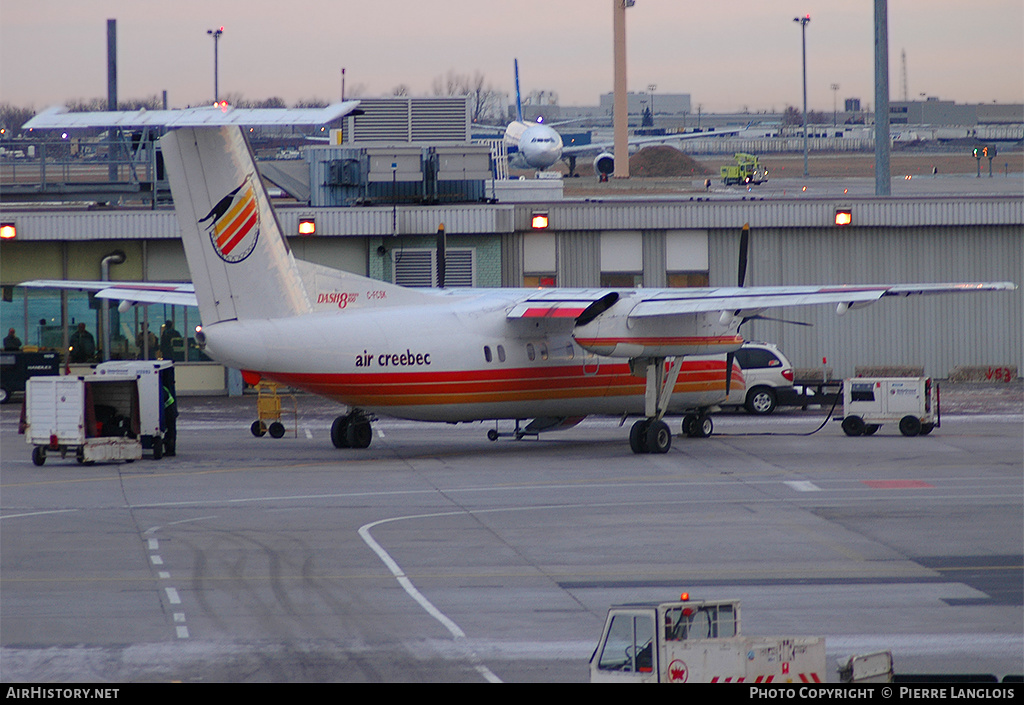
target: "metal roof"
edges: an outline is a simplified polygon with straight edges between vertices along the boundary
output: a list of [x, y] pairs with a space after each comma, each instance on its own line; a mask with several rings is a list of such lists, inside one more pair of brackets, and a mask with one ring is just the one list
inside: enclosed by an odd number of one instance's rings
[[[535, 204], [475, 204], [469, 205], [330, 208], [283, 206], [276, 210], [285, 234], [297, 234], [298, 218], [313, 215], [317, 221], [317, 235], [347, 237], [434, 233], [441, 222], [451, 234], [497, 234], [531, 230], [530, 219], [535, 210], [548, 212], [551, 231], [661, 230], [737, 228], [748, 222], [753, 228], [834, 228], [835, 209], [851, 209], [855, 227], [909, 228], [923, 226], [1024, 226], [1024, 198], [994, 195], [989, 197], [895, 198], [857, 199], [714, 201], [638, 201], [601, 202], [567, 201]], [[4, 220], [16, 223], [19, 241], [131, 239], [172, 239], [180, 236], [173, 210], [114, 209], [99, 211], [68, 208], [54, 209], [5, 209]]]

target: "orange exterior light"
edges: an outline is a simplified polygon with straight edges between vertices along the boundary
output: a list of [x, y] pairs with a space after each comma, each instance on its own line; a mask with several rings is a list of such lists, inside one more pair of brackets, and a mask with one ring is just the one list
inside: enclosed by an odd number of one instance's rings
[[549, 217], [547, 212], [535, 212], [532, 214], [531, 225], [532, 229], [537, 230], [543, 230], [549, 228]]
[[835, 212], [835, 226], [847, 226], [852, 224], [852, 210], [848, 209], [837, 209]]
[[303, 218], [299, 220], [298, 229], [298, 234], [302, 236], [310, 236], [315, 234], [316, 228], [314, 218]]
[[11, 240], [15, 239], [17, 234], [16, 229], [16, 225], [13, 223], [2, 223], [0, 226], [0, 239], [5, 240]]

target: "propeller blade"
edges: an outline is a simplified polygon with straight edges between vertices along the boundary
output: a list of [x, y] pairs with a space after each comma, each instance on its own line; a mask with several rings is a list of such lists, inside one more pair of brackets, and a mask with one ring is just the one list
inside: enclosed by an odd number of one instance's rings
[[726, 397], [730, 392], [733, 373], [733, 363], [735, 356], [734, 352], [729, 352], [726, 356], [726, 364], [727, 368], [725, 389]]
[[748, 258], [749, 234], [750, 228], [749, 223], [745, 223], [742, 229], [739, 250], [738, 281], [737, 287], [744, 287], [745, 281]]
[[761, 320], [778, 322], [809, 327], [813, 327], [815, 324], [804, 322], [757, 315], [753, 316], [745, 317], [741, 323], [741, 325], [751, 320]]

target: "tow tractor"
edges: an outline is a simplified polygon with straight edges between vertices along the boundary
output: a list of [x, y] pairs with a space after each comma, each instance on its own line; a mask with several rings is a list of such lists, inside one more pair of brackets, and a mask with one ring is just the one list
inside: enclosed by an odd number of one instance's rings
[[722, 182], [727, 186], [733, 184], [760, 184], [768, 181], [768, 171], [761, 166], [757, 156], [746, 153], [734, 153], [735, 164], [721, 167]]
[[657, 604], [627, 604], [612, 606], [609, 610], [599, 643], [590, 661], [591, 682], [680, 683], [746, 682], [751, 683], [817, 683], [826, 681], [825, 641], [823, 637], [748, 637], [740, 634], [740, 606], [738, 600], [690, 601], [688, 593], [683, 593], [679, 600]]

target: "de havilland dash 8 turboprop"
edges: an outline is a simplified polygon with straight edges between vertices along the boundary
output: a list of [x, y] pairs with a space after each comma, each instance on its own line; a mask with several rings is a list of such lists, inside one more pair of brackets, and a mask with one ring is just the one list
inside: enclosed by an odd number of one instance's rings
[[[333, 422], [331, 440], [336, 447], [366, 448], [372, 439], [371, 422], [377, 414], [429, 422], [516, 421], [517, 435], [573, 425], [588, 414], [639, 417], [628, 434], [634, 453], [663, 453], [670, 449], [672, 434], [663, 417], [684, 413], [683, 432], [695, 437], [711, 435], [711, 418], [706, 414], [725, 398], [730, 384], [743, 381], [731, 355], [744, 342], [739, 333], [741, 322], [767, 309], [820, 304], [833, 305], [841, 313], [886, 297], [1015, 289], [1011, 282], [990, 283], [748, 287], [695, 289], [412, 289], [295, 259], [282, 234], [241, 127], [282, 120], [279, 111], [185, 111], [164, 122], [171, 129], [160, 139], [193, 284], [32, 281], [26, 285], [92, 289], [101, 297], [141, 303], [198, 304], [203, 326], [197, 337], [213, 359], [241, 370], [249, 383], [264, 377], [342, 402], [350, 409]], [[324, 124], [355, 106], [337, 105], [319, 111], [290, 111], [289, 122]], [[68, 127], [67, 114], [45, 113], [29, 122], [28, 127]], [[89, 123], [114, 124], [115, 114]], [[741, 246], [740, 284], [743, 278], [745, 245]], [[719, 355], [714, 359], [689, 359], [689, 355]], [[88, 123], [89, 117], [75, 117], [76, 125]], [[519, 421], [533, 419], [524, 430]]]

